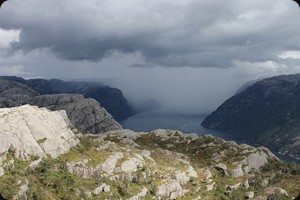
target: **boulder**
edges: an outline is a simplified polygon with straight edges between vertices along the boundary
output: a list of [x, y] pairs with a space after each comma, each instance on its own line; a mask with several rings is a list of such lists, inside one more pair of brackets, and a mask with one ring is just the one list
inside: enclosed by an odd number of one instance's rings
[[104, 183], [103, 183], [98, 187], [96, 188], [91, 192], [95, 195], [97, 195], [101, 193], [102, 192], [109, 192], [110, 190], [110, 186]]
[[186, 191], [182, 189], [182, 188], [178, 181], [174, 180], [164, 179], [166, 180], [162, 180], [162, 184], [156, 188], [156, 194], [155, 192], [156, 197], [160, 199], [161, 198], [166, 198], [175, 199], [182, 196], [186, 193]]
[[252, 191], [248, 192], [246, 192], [245, 195], [245, 199], [253, 199], [254, 197], [254, 192]]
[[224, 164], [220, 163], [214, 166], [214, 168], [220, 172], [220, 173], [225, 175], [228, 174], [227, 170], [227, 166]]
[[139, 159], [135, 157], [133, 157], [128, 160], [123, 162], [121, 166], [121, 170], [124, 172], [128, 173], [135, 172], [140, 168], [142, 168], [145, 164], [145, 163], [143, 159]]
[[230, 174], [233, 178], [237, 178], [245, 175], [244, 174], [244, 173], [242, 169], [242, 165], [241, 164], [237, 164], [239, 165], [234, 169], [230, 171], [229, 172], [229, 176]]
[[267, 157], [268, 158], [270, 157], [262, 151], [257, 151], [253, 153], [252, 153], [245, 158], [245, 159], [241, 161], [241, 163], [249, 167], [251, 171], [251, 169], [252, 169], [256, 171], [260, 171], [261, 167], [268, 163]]
[[17, 107], [0, 109], [0, 134], [2, 139], [0, 141], [0, 154], [9, 151], [9, 149], [13, 149], [15, 156], [21, 159], [29, 160], [33, 156], [46, 157], [49, 155], [54, 158], [69, 151], [70, 148], [78, 144], [79, 142], [75, 135], [69, 127], [70, 123], [68, 119], [65, 111], [60, 111], [52, 112], [44, 108], [44, 109], [28, 105]]
[[117, 152], [116, 153], [108, 158], [105, 162], [100, 165], [101, 170], [110, 174], [114, 172], [113, 171], [119, 159], [123, 158], [123, 153]]
[[202, 176], [204, 180], [206, 180], [212, 177], [212, 172], [211, 174], [210, 170], [202, 168], [199, 168], [198, 171]]

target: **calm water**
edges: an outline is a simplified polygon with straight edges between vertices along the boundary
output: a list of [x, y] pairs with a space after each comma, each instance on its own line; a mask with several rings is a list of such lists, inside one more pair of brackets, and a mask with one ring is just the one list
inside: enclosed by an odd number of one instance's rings
[[[133, 130], [134, 131], [149, 131], [157, 129], [168, 129], [179, 130], [185, 133], [196, 133], [199, 135], [211, 134], [213, 135], [229, 141], [235, 141], [238, 143], [246, 143], [253, 146], [258, 146], [245, 140], [241, 137], [234, 134], [223, 131], [214, 130], [205, 128], [201, 126], [201, 122], [205, 119], [205, 115], [181, 115], [162, 113], [158, 111], [152, 111], [148, 112], [140, 113], [136, 115], [129, 118], [121, 123], [124, 128]], [[286, 161], [288, 161], [300, 163], [300, 160], [298, 160], [288, 156], [278, 154], [277, 152], [273, 152], [280, 158]]]

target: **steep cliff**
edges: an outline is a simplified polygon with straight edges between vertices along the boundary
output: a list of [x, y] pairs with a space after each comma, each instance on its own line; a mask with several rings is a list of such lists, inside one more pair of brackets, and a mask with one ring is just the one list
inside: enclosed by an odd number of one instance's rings
[[[66, 110], [69, 118], [74, 126], [80, 130], [85, 133], [91, 133], [95, 134], [112, 130], [122, 129], [121, 125], [113, 119], [111, 115], [94, 99], [85, 99], [82, 95], [74, 94], [62, 94], [42, 95], [38, 92], [33, 89], [26, 84], [24, 79], [16, 77], [5, 77], [5, 79], [0, 79], [0, 107], [13, 107], [21, 105], [26, 104], [36, 105], [40, 107], [46, 107], [52, 110]], [[35, 89], [38, 88], [42, 91], [48, 90], [48, 81], [41, 79], [36, 79], [27, 81], [35, 85]]]
[[95, 134], [111, 130], [115, 130], [122, 129], [121, 125], [113, 119], [113, 117], [102, 107], [100, 105], [96, 100], [92, 99], [85, 99], [82, 95], [74, 94], [54, 94], [52, 95], [41, 95], [30, 99], [26, 102], [32, 105], [36, 105], [40, 107], [45, 107], [51, 110], [65, 110], [72, 124], [77, 128], [82, 131], [86, 133], [91, 133]]
[[215, 111], [206, 118], [202, 124], [204, 127], [229, 131], [239, 134], [255, 142], [260, 143], [269, 147], [285, 153], [294, 155], [300, 159], [300, 78], [300, 74], [294, 75], [286, 75], [269, 78], [259, 81], [240, 93], [235, 95], [226, 101]]
[[24, 104], [26, 101], [32, 97], [39, 95], [39, 93], [26, 85], [15, 81], [6, 80], [4, 79], [0, 79], [0, 106], [3, 107], [11, 107]]
[[0, 76], [0, 79], [8, 80], [17, 82], [25, 84], [37, 92], [42, 95], [47, 94], [60, 94], [64, 93], [71, 94], [82, 94], [86, 98], [93, 98], [99, 102], [117, 121], [123, 120], [135, 114], [136, 112], [128, 102], [124, 96], [121, 90], [107, 86], [99, 82], [69, 81], [64, 81], [57, 79], [46, 80], [44, 79], [32, 79], [26, 80], [20, 77], [10, 76]]

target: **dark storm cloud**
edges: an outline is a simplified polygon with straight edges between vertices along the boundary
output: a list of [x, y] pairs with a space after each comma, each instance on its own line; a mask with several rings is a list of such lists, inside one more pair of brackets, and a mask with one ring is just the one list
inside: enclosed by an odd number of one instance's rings
[[117, 0], [104, 1], [100, 0], [87, 0], [83, 1], [75, 0], [54, 1], [50, 0], [13, 0], [8, 2], [1, 8], [0, 17], [0, 28], [7, 29], [21, 29], [20, 40], [12, 44], [11, 52], [21, 51], [28, 52], [33, 50], [46, 48], [59, 58], [73, 61], [80, 60], [99, 61], [110, 56], [116, 51], [126, 54], [138, 52], [144, 57], [145, 61], [134, 66], [150, 66], [155, 65], [166, 66], [227, 67], [232, 65], [234, 60], [261, 62], [268, 60], [276, 60], [279, 52], [290, 49], [299, 50], [300, 40], [298, 36], [300, 29], [299, 20], [291, 20], [292, 16], [300, 17], [300, 13], [296, 5], [292, 1], [284, 0], [253, 0], [249, 1], [233, 0], [186, 0], [182, 1], [166, 0], [129, 0], [125, 1]]

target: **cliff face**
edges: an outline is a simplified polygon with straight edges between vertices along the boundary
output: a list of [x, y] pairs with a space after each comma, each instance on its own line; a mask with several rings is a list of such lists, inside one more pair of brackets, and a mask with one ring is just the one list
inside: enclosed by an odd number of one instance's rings
[[70, 94], [80, 94], [87, 98], [93, 98], [99, 102], [117, 121], [123, 120], [135, 114], [134, 110], [123, 95], [121, 90], [104, 85], [98, 82], [86, 82], [64, 81], [56, 79], [47, 80], [43, 79], [32, 79], [26, 80], [22, 78], [18, 77], [10, 76], [1, 76], [0, 79], [3, 79], [18, 82], [26, 85], [42, 95], [47, 94], [63, 94], [61, 93]]
[[254, 141], [275, 149], [279, 151], [293, 155], [300, 158], [300, 89], [300, 74], [288, 75], [273, 77], [259, 81], [242, 92], [232, 97], [226, 101], [215, 111], [206, 118], [202, 124], [204, 127], [229, 131], [239, 134]]
[[0, 79], [0, 106], [3, 107], [12, 107], [17, 105], [21, 105], [25, 102], [32, 97], [39, 95], [39, 93], [26, 85], [18, 82], [2, 79]]
[[240, 145], [234, 142], [228, 142], [210, 135], [199, 137], [195, 134], [185, 134], [178, 131], [166, 130], [158, 130], [142, 133], [136, 133], [129, 130], [122, 130], [112, 131], [99, 135], [87, 135], [77, 134], [78, 140], [68, 126], [65, 112], [51, 112], [47, 110], [29, 106], [23, 106], [18, 108], [6, 109], [0, 109], [0, 131], [1, 137], [5, 138], [0, 144], [0, 193], [7, 199], [125, 199], [133, 200], [140, 199], [183, 199], [187, 200], [204, 199], [242, 199], [247, 198], [268, 199], [289, 199], [293, 196], [298, 195], [297, 187], [300, 183], [300, 167], [283, 163], [266, 148], [256, 148], [246, 145]]
[[[60, 94], [42, 95], [27, 85], [25, 80], [20, 78], [14, 77], [5, 77], [8, 79], [0, 79], [0, 107], [13, 107], [25, 104], [29, 104], [34, 105], [41, 107], [46, 107], [53, 111], [58, 110], [66, 110], [69, 118], [74, 126], [82, 131], [82, 132], [95, 134], [108, 131], [109, 130], [115, 130], [122, 129], [121, 125], [113, 119], [113, 118], [96, 100], [92, 99], [85, 99], [82, 95], [74, 94]], [[35, 80], [29, 80], [29, 82], [35, 85], [35, 88], [39, 88], [41, 92], [47, 90], [48, 86], [48, 82], [42, 79], [37, 79]]]
[[54, 79], [48, 81], [54, 93], [70, 93], [81, 94], [87, 98], [93, 98], [99, 102], [100, 102], [103, 107], [118, 121], [120, 121], [127, 118], [135, 113], [124, 96], [123, 97], [122, 91], [116, 88], [112, 88], [96, 82], [67, 82], [59, 80]]
[[27, 101], [27, 103], [32, 105], [36, 105], [40, 107], [45, 107], [53, 111], [58, 110], [65, 110], [72, 124], [77, 128], [82, 131], [86, 133], [92, 133], [94, 134], [104, 132], [111, 130], [115, 130], [122, 129], [121, 125], [115, 121], [111, 115], [103, 108], [100, 105], [96, 100], [92, 99], [85, 99], [82, 95], [74, 94], [58, 94], [54, 95], [43, 95], [32, 98]]

